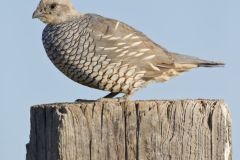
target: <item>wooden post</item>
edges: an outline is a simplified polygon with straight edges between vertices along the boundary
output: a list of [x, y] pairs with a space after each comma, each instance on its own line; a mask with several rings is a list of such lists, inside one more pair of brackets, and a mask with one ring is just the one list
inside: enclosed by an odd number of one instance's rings
[[213, 100], [187, 100], [165, 101], [141, 101], [121, 102], [111, 101], [68, 103], [40, 105], [31, 108], [31, 126], [30, 141], [27, 145], [27, 160], [232, 160], [231, 128], [231, 120], [227, 105], [223, 101]]

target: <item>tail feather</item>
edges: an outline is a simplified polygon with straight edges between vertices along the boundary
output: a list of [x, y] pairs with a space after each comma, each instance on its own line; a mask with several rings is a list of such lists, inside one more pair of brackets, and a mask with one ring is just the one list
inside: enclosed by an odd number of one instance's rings
[[222, 62], [216, 62], [208, 61], [206, 62], [196, 64], [199, 66], [197, 67], [223, 67], [226, 65]]
[[199, 58], [185, 55], [183, 55], [175, 53], [170, 53], [173, 58], [174, 59], [176, 63], [181, 64], [194, 64], [198, 66], [199, 67], [223, 67], [225, 64], [222, 62], [217, 62], [211, 61], [200, 59]]

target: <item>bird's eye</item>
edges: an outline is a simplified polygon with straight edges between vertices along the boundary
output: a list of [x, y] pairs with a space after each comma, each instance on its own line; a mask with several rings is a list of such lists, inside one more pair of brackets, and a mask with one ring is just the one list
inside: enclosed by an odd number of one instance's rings
[[58, 4], [54, 3], [50, 5], [51, 10], [52, 9], [55, 9], [57, 5]]

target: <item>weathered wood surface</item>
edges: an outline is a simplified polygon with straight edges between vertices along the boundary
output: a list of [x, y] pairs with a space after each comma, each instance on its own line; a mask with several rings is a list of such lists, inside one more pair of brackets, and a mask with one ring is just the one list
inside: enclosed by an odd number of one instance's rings
[[27, 160], [232, 160], [231, 127], [231, 120], [228, 108], [223, 101], [211, 100], [178, 100], [176, 101], [144, 101], [122, 102], [113, 101], [103, 102], [90, 102], [72, 103], [39, 105], [31, 108], [31, 126], [30, 141], [27, 147]]

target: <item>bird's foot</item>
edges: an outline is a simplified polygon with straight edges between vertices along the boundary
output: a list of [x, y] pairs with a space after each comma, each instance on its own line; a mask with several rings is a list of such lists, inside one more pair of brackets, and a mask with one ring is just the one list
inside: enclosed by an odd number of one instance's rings
[[126, 95], [122, 97], [112, 98], [106, 98], [106, 96], [97, 100], [97, 101], [101, 101], [102, 103], [102, 101], [107, 102], [123, 102], [130, 101], [130, 95]]
[[113, 98], [115, 96], [120, 93], [111, 93], [103, 97], [96, 100], [92, 100], [78, 99], [74, 101], [78, 103], [83, 102], [95, 102], [97, 101], [100, 102], [98, 101], [103, 102], [123, 102], [130, 101], [130, 95], [124, 95], [123, 97]]
[[117, 102], [118, 100], [118, 98], [105, 98], [103, 97], [96, 100], [99, 102]]
[[74, 101], [77, 103], [84, 102], [95, 102], [97, 100], [90, 100], [82, 99], [78, 99]]
[[119, 94], [120, 93], [109, 93], [109, 94], [103, 97], [98, 99], [97, 101], [101, 101], [102, 103], [102, 101], [107, 102], [114, 101], [118, 101], [118, 98], [112, 98]]

